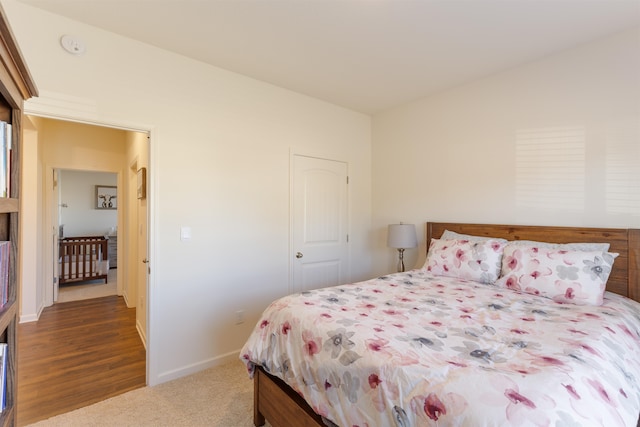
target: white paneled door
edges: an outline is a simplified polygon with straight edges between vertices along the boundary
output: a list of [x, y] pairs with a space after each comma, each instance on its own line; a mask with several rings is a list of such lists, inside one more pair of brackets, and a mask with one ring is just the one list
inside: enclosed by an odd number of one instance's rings
[[348, 185], [347, 166], [344, 162], [294, 155], [292, 171], [292, 254], [292, 292], [298, 292], [341, 284], [348, 280], [348, 202], [347, 189]]

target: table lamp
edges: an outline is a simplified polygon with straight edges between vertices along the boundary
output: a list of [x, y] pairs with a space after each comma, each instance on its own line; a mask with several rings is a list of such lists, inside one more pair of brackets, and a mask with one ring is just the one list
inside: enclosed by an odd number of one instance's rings
[[410, 248], [414, 248], [418, 246], [417, 241], [416, 229], [414, 224], [405, 224], [401, 222], [400, 224], [390, 224], [388, 227], [388, 233], [387, 246], [397, 249], [399, 254], [398, 267], [397, 265], [398, 272], [404, 272], [405, 268], [403, 258], [404, 250]]

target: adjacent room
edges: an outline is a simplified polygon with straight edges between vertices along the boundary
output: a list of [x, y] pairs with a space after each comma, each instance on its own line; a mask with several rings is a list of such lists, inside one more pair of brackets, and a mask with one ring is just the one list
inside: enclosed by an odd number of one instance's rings
[[[293, 422], [259, 405], [305, 395], [285, 408], [306, 413], [318, 425], [381, 425], [453, 424], [485, 419], [488, 425], [537, 419], [549, 424], [637, 426], [640, 401], [640, 365], [640, 244], [640, 1], [516, 1], [346, 0], [149, 1], [0, 0], [0, 6], [38, 93], [23, 102], [19, 264], [17, 272], [19, 326], [34, 325], [58, 297], [49, 282], [54, 266], [54, 238], [100, 236], [117, 250], [95, 248], [95, 265], [116, 271], [116, 296], [131, 310], [135, 334], [144, 347], [145, 386], [89, 407], [78, 416], [151, 426], [156, 416], [174, 425], [283, 425]], [[505, 375], [473, 380], [492, 385], [491, 394], [470, 396], [458, 382], [427, 388], [414, 384], [415, 396], [402, 402], [401, 378], [415, 377], [394, 367], [432, 364], [439, 358], [447, 361], [446, 371], [473, 366]], [[317, 294], [328, 312], [306, 311], [331, 324], [329, 330], [304, 329], [302, 362], [277, 347], [277, 341], [261, 342], [256, 326], [268, 319], [274, 337], [287, 335], [284, 319], [264, 310], [273, 303], [291, 318], [292, 331], [310, 319], [286, 310]], [[118, 146], [76, 141], [54, 156], [42, 136], [60, 121], [72, 126], [100, 126], [122, 135]], [[561, 275], [548, 289], [515, 280], [512, 263], [540, 264], [539, 250], [554, 258], [571, 250], [571, 263], [548, 267]], [[539, 381], [535, 387], [503, 372], [520, 369], [520, 376], [546, 375], [543, 366], [555, 368], [558, 390], [545, 395], [529, 390], [554, 381]], [[378, 293], [362, 293], [357, 286], [394, 288], [393, 309], [378, 312], [361, 301], [375, 301]], [[349, 368], [321, 378], [308, 362], [316, 353]], [[417, 311], [436, 313], [415, 332], [403, 312], [415, 290]], [[563, 325], [556, 341], [564, 343], [548, 355], [536, 324]], [[374, 348], [395, 366], [368, 372], [364, 353]], [[585, 337], [599, 328], [614, 331], [598, 344], [588, 344]], [[592, 324], [593, 317], [606, 317], [607, 308], [621, 314], [618, 323]], [[372, 323], [337, 316], [356, 309], [378, 320]], [[581, 371], [567, 359], [610, 373], [602, 378]], [[435, 289], [417, 292], [412, 286], [433, 274]], [[89, 202], [64, 194], [67, 186], [83, 187]], [[462, 307], [438, 299], [438, 289], [466, 302]], [[161, 403], [182, 394], [184, 410]], [[61, 200], [53, 201], [53, 182], [62, 183]], [[466, 271], [455, 254], [474, 260]], [[515, 240], [535, 241], [524, 253]], [[501, 286], [501, 290], [482, 297], [486, 286]], [[82, 422], [88, 418], [58, 418], [58, 423]], [[519, 325], [500, 322], [515, 312]], [[595, 279], [597, 292], [580, 291]], [[363, 335], [354, 324], [380, 334]], [[480, 412], [466, 401], [483, 402]], [[568, 276], [581, 284], [565, 287]], [[436, 354], [426, 363], [419, 354]], [[320, 394], [320, 382], [332, 390]], [[588, 246], [557, 247], [570, 242]]]
[[[59, 260], [58, 273], [58, 289], [56, 301], [63, 302], [117, 294], [117, 175], [112, 173], [79, 171], [73, 170], [58, 170], [59, 197], [58, 236], [58, 256], [53, 258]], [[91, 253], [90, 261], [78, 262], [81, 257], [74, 257], [73, 253]], [[87, 247], [87, 242], [97, 242]]]

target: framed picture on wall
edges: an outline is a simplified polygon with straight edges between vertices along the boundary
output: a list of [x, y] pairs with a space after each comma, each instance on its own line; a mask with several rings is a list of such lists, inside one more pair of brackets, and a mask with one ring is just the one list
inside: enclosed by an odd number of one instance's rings
[[140, 199], [145, 199], [146, 197], [146, 168], [143, 167], [137, 170], [137, 198]]
[[117, 186], [112, 186], [96, 185], [95, 188], [96, 209], [117, 209]]

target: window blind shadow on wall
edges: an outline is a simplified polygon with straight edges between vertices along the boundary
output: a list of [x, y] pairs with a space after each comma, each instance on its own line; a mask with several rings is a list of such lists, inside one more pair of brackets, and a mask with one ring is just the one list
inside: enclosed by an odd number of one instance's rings
[[611, 138], [607, 143], [605, 164], [606, 170], [605, 178], [606, 204], [606, 210], [608, 214], [615, 215], [628, 215], [640, 217], [640, 145], [626, 142], [620, 138]]
[[560, 211], [582, 213], [585, 208], [586, 162], [585, 130], [581, 127], [555, 127], [539, 129], [521, 130], [516, 132], [516, 204], [519, 209], [552, 212]]

